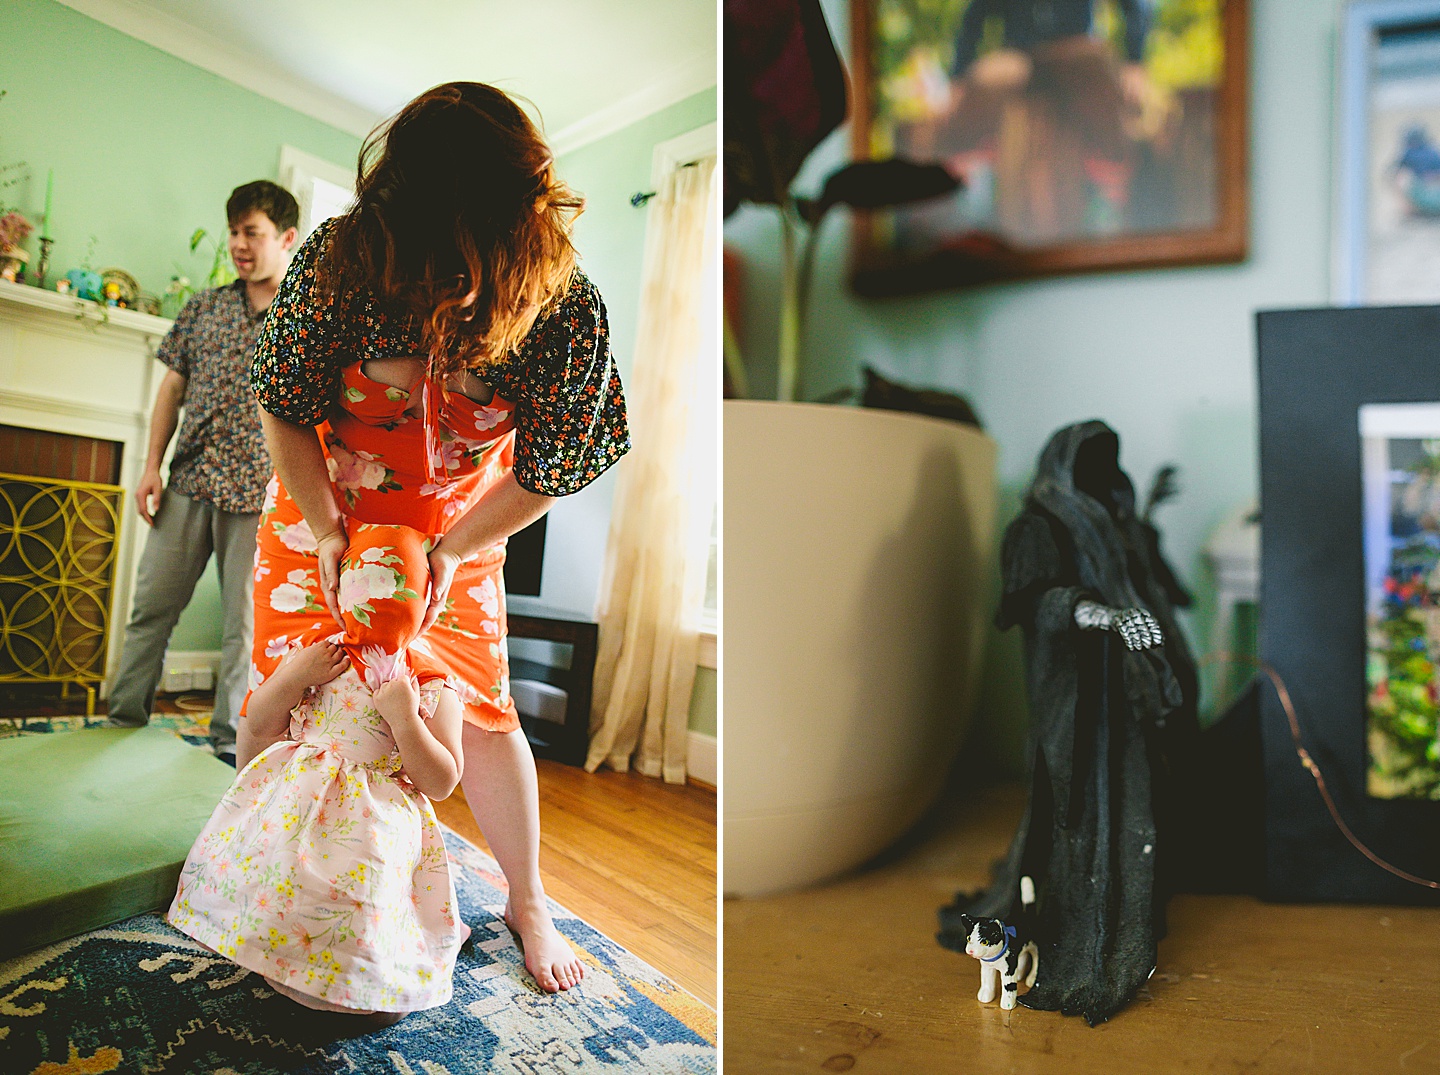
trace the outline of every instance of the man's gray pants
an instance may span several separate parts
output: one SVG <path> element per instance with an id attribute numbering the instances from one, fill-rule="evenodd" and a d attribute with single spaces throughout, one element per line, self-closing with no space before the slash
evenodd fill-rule
<path id="1" fill-rule="evenodd" d="M 108 694 L 108 713 L 113 722 L 137 725 L 147 723 L 160 679 L 169 638 L 211 556 L 216 555 L 223 614 L 222 654 L 208 736 L 217 753 L 235 750 L 237 716 L 247 690 L 253 628 L 254 561 L 259 513 L 240 514 L 223 511 L 208 503 L 165 490 L 142 554 L 120 664 Z"/>

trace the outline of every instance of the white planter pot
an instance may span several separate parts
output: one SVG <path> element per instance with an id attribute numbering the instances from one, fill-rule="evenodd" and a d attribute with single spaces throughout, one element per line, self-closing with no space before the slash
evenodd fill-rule
<path id="1" fill-rule="evenodd" d="M 729 400 L 724 404 L 723 609 L 724 888 L 728 895 L 753 896 L 812 884 L 862 864 L 902 834 L 930 806 L 968 728 L 977 691 L 996 568 L 996 448 L 991 438 L 973 428 L 942 420 L 881 410 Z"/>

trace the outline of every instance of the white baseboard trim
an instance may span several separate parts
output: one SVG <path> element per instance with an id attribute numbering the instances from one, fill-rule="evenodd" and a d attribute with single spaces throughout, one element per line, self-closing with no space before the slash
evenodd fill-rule
<path id="1" fill-rule="evenodd" d="M 687 770 L 688 776 L 711 785 L 718 787 L 718 741 L 716 737 L 690 731 L 688 735 L 687 750 Z"/>
<path id="2" fill-rule="evenodd" d="M 163 692 L 206 691 L 213 690 L 218 674 L 221 657 L 220 651 L 179 651 L 167 650 L 165 658 L 159 690 Z"/>

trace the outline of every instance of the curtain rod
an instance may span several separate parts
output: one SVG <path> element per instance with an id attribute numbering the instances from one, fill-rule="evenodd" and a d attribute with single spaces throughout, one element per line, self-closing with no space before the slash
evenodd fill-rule
<path id="1" fill-rule="evenodd" d="M 631 196 L 629 200 L 632 207 L 643 207 L 649 200 L 657 195 L 658 191 L 650 191 L 648 192 L 638 192 Z M 699 160 L 691 160 L 677 166 L 683 168 L 692 167 L 698 165 Z"/>

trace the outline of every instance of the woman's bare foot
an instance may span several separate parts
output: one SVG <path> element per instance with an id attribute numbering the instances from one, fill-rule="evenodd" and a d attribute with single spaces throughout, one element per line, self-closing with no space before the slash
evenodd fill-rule
<path id="1" fill-rule="evenodd" d="M 503 915 L 505 923 L 518 937 L 526 967 L 542 990 L 551 993 L 566 990 L 579 983 L 584 976 L 584 966 L 564 937 L 558 932 L 544 903 L 520 904 L 508 899 Z"/>

